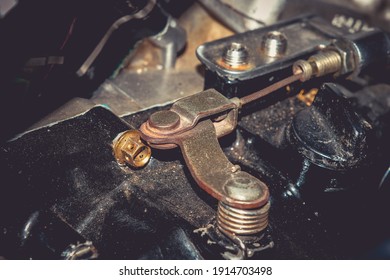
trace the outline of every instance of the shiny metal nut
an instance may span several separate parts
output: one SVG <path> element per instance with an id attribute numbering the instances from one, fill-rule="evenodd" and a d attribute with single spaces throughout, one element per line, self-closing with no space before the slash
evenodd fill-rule
<path id="1" fill-rule="evenodd" d="M 125 165 L 127 164 L 133 167 L 138 168 L 145 166 L 148 163 L 151 156 L 151 149 L 142 142 L 140 136 L 140 132 L 136 130 L 129 130 L 119 134 L 114 140 L 113 143 L 113 151 L 115 158 L 119 165 Z"/>

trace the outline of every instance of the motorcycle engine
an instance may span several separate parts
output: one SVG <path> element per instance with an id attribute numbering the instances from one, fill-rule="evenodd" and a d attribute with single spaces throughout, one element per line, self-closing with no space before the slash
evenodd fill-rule
<path id="1" fill-rule="evenodd" d="M 246 1 L 218 0 L 181 1 L 173 0 L 57 1 L 38 0 L 34 1 L 6 1 L 9 5 L 0 5 L 1 70 L 0 90 L 3 96 L 1 154 L 0 161 L 2 181 L 0 189 L 0 258 L 9 259 L 388 259 L 390 255 L 390 226 L 387 214 L 390 210 L 390 148 L 390 2 L 385 0 L 351 1 L 250 0 Z"/>

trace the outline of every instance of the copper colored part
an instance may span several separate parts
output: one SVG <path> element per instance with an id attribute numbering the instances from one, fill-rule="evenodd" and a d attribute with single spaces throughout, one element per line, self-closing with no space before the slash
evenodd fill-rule
<path id="1" fill-rule="evenodd" d="M 169 149 L 179 146 L 187 165 L 196 182 L 201 188 L 224 204 L 235 209 L 252 209 L 250 213 L 267 204 L 269 197 L 268 187 L 262 182 L 249 174 L 238 169 L 227 159 L 218 142 L 218 138 L 230 133 L 236 128 L 239 106 L 249 103 L 291 83 L 300 79 L 300 72 L 262 90 L 240 99 L 228 99 L 216 90 L 210 89 L 182 99 L 176 102 L 169 111 L 160 111 L 152 115 L 149 120 L 141 125 L 140 130 L 143 139 L 156 149 Z M 243 232 L 250 234 L 250 232 L 257 232 L 263 228 L 257 220 L 252 229 L 247 228 Z M 237 229 L 237 233 L 242 232 Z"/>
<path id="2" fill-rule="evenodd" d="M 180 123 L 180 116 L 176 113 L 172 111 L 158 111 L 150 116 L 149 118 L 149 122 L 148 122 L 150 126 L 156 129 L 167 130 L 171 130 L 176 128 Z"/>
<path id="3" fill-rule="evenodd" d="M 182 99 L 176 102 L 169 111 L 160 111 L 152 115 L 149 120 L 141 125 L 140 130 L 143 139 L 153 147 L 159 149 L 171 149 L 175 147 L 180 147 L 187 165 L 193 177 L 199 186 L 213 197 L 235 209 L 257 209 L 267 204 L 269 197 L 268 187 L 262 182 L 249 174 L 238 169 L 227 159 L 218 142 L 219 138 L 232 132 L 237 127 L 238 110 L 239 106 L 249 103 L 291 83 L 300 79 L 301 72 L 274 84 L 262 90 L 240 99 L 234 98 L 230 100 L 214 89 L 210 89 Z"/>
<path id="4" fill-rule="evenodd" d="M 255 66 L 251 63 L 244 64 L 238 65 L 233 65 L 226 63 L 226 61 L 222 58 L 220 58 L 216 60 L 216 63 L 222 67 L 226 69 L 240 71 L 246 71 L 251 69 Z"/>
<path id="5" fill-rule="evenodd" d="M 177 146 L 181 148 L 183 156 L 190 171 L 199 186 L 213 197 L 235 208 L 246 209 L 258 208 L 267 203 L 269 195 L 268 187 L 256 178 L 238 169 L 227 159 L 218 142 L 218 138 L 230 133 L 236 128 L 238 113 L 238 99 L 229 99 L 215 90 L 211 89 L 183 99 L 175 103 L 169 111 L 160 111 L 158 115 L 152 116 L 146 123 L 142 124 L 140 129 L 143 139 L 153 147 L 160 149 L 169 149 Z M 180 118 L 179 122 L 171 114 L 177 114 Z M 172 128 L 166 130 L 167 126 Z"/>
<path id="6" fill-rule="evenodd" d="M 250 69 L 253 68 L 253 64 L 250 63 L 250 56 L 248 52 L 248 49 L 243 44 L 239 43 L 233 42 L 223 50 L 223 52 L 221 58 L 217 59 L 216 63 L 226 69 L 233 70 L 241 71 L 245 71 Z"/>
<path id="7" fill-rule="evenodd" d="M 255 209 L 237 209 L 226 204 L 221 201 L 218 206 L 217 219 L 217 224 L 219 229 L 223 232 L 228 234 L 245 235 L 252 235 L 257 234 L 264 230 L 268 225 L 268 219 L 270 207 L 270 202 L 268 202 L 263 206 L 259 208 Z"/>
<path id="8" fill-rule="evenodd" d="M 135 130 L 129 130 L 120 134 L 114 139 L 113 144 L 113 152 L 115 157 L 117 161 L 120 165 L 125 165 L 127 164 L 133 167 L 138 168 L 145 166 L 148 162 L 151 156 L 151 151 L 150 147 L 146 146 L 141 140 L 139 131 Z"/>
<path id="9" fill-rule="evenodd" d="M 174 104 L 169 111 L 160 111 L 158 116 L 160 119 L 171 118 L 172 112 L 178 115 L 180 119 L 178 123 L 172 124 L 172 129 L 167 129 L 164 127 L 160 127 L 152 120 L 156 118 L 154 113 L 148 121 L 141 125 L 140 130 L 143 139 L 153 146 L 170 144 L 168 147 L 175 147 L 176 139 L 178 135 L 194 128 L 200 120 L 214 116 L 222 117 L 219 121 L 213 123 L 218 136 L 221 137 L 228 134 L 235 129 L 237 123 L 238 107 L 237 102 L 233 99 L 229 99 L 213 89 L 209 89 L 200 93 L 181 99 Z"/>
<path id="10" fill-rule="evenodd" d="M 261 98 L 279 89 L 296 81 L 300 80 L 302 74 L 298 71 L 297 73 L 284 79 L 269 86 L 261 90 L 251 94 L 247 96 L 245 96 L 240 99 L 241 105 L 244 105 L 251 102 Z"/>
<path id="11" fill-rule="evenodd" d="M 235 166 L 227 159 L 220 146 L 217 137 L 213 124 L 211 120 L 206 120 L 201 122 L 191 130 L 184 133 L 176 140 L 182 151 L 186 164 L 198 185 L 204 190 L 212 196 L 230 206 L 241 209 L 248 209 L 257 208 L 267 203 L 269 196 L 268 187 L 258 179 L 243 171 L 234 169 Z M 230 189 L 235 187 L 245 195 L 242 196 L 235 195 Z M 235 183 L 236 180 L 247 181 L 245 185 Z"/>

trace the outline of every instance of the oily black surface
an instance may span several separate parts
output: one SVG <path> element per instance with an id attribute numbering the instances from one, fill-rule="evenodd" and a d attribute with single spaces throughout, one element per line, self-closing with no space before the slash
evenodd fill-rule
<path id="1" fill-rule="evenodd" d="M 42 209 L 50 212 L 87 240 L 92 240 L 105 256 L 111 258 L 135 258 L 146 252 L 153 244 L 158 243 L 178 224 L 177 220 L 183 219 L 193 226 L 198 227 L 208 222 L 214 215 L 214 211 L 197 196 L 188 180 L 179 158 L 168 161 L 161 161 L 153 157 L 147 168 L 136 170 L 120 168 L 113 157 L 111 143 L 117 134 L 130 127 L 109 111 L 99 106 L 83 115 L 54 125 L 30 132 L 7 144 L 2 150 L 3 163 L 7 171 L 3 180 L 13 185 L 1 188 L 3 230 L 8 232 L 2 240 L 12 239 L 16 247 L 20 241 L 15 237 L 32 212 Z M 67 238 L 57 231 L 58 239 Z"/>
<path id="2" fill-rule="evenodd" d="M 111 144 L 116 135 L 132 126 L 137 128 L 157 108 L 125 117 L 125 122 L 103 107 L 95 107 L 83 115 L 27 133 L 7 143 L 1 148 L 2 182 L 0 201 L 0 254 L 8 258 L 62 258 L 61 253 L 73 243 L 92 241 L 102 259 L 140 258 L 145 259 L 181 259 L 220 258 L 217 253 L 210 252 L 207 242 L 195 234 L 193 230 L 207 225 L 215 216 L 216 201 L 206 194 L 196 185 L 184 164 L 179 150 L 154 151 L 150 163 L 144 168 L 137 170 L 119 167 L 113 158 Z M 269 185 L 271 196 L 270 231 L 276 247 L 255 256 L 255 258 L 294 259 L 334 259 L 387 258 L 388 253 L 381 244 L 389 238 L 390 232 L 387 216 L 389 209 L 387 199 L 390 187 L 385 184 L 378 188 L 387 167 L 388 150 L 386 146 L 388 142 L 388 108 L 379 105 L 388 100 L 388 86 L 379 86 L 365 89 L 365 93 L 345 94 L 356 114 L 366 119 L 372 127 L 369 154 L 360 167 L 341 171 L 327 169 L 311 161 L 284 136 L 295 116 L 308 108 L 292 97 L 270 105 L 265 109 L 244 114 L 240 121 L 238 131 L 220 140 L 229 159 Z M 380 90 L 382 94 L 366 93 L 370 91 Z"/>

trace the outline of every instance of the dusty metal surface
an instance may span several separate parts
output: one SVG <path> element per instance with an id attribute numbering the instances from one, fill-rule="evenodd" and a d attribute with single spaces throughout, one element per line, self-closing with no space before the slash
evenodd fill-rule
<path id="1" fill-rule="evenodd" d="M 36 129 L 58 122 L 65 120 L 86 112 L 96 105 L 95 103 L 90 100 L 82 98 L 74 98 L 66 103 L 62 106 L 36 123 L 27 130 L 28 131 Z"/>
<path id="2" fill-rule="evenodd" d="M 249 209 L 263 206 L 268 200 L 269 196 L 268 187 L 256 178 L 240 170 L 239 166 L 233 165 L 225 156 L 218 142 L 212 122 L 208 120 L 200 123 L 192 130 L 182 135 L 179 144 L 188 168 L 199 186 L 212 196 L 223 202 L 236 208 Z"/>
<path id="3" fill-rule="evenodd" d="M 185 29 L 188 35 L 187 42 L 184 50 L 176 60 L 175 69 L 163 70 L 163 62 L 164 58 L 159 48 L 155 46 L 148 40 L 139 43 L 138 46 L 127 60 L 127 65 L 117 76 L 107 79 L 94 94 L 91 99 L 94 103 L 107 105 L 115 113 L 120 116 L 124 116 L 136 112 L 158 106 L 163 106 L 173 102 L 183 97 L 191 95 L 202 90 L 204 84 L 201 64 L 194 54 L 197 47 L 204 42 L 210 41 L 231 35 L 233 33 L 222 25 L 207 13 L 199 4 L 196 3 L 178 19 L 179 24 Z M 199 22 L 203 22 L 200 26 Z"/>
<path id="4" fill-rule="evenodd" d="M 245 172 L 240 171 L 240 167 L 232 164 L 223 153 L 217 139 L 228 134 L 236 127 L 238 110 L 236 102 L 228 99 L 214 90 L 207 90 L 180 100 L 174 104 L 169 111 L 160 111 L 152 114 L 147 122 L 143 123 L 140 129 L 144 140 L 157 149 L 173 149 L 176 145 L 180 147 L 188 167 L 198 185 L 213 197 L 233 207 L 244 209 L 251 209 L 263 206 L 268 200 L 269 195 L 267 186 L 259 180 Z"/>
<path id="5" fill-rule="evenodd" d="M 163 71 L 161 70 L 149 71 L 142 73 L 123 71 L 116 77 L 106 81 L 102 88 L 97 91 L 91 100 L 97 103 L 101 100 L 111 108 L 116 113 L 120 116 L 127 115 L 138 111 L 143 110 L 157 106 L 162 106 L 171 103 L 180 98 L 190 95 L 203 89 L 203 82 L 200 75 L 189 72 L 185 72 L 173 70 Z M 115 98 L 121 94 L 123 95 L 120 102 Z"/>
<path id="6" fill-rule="evenodd" d="M 237 104 L 238 100 L 227 98 L 215 90 L 210 89 L 180 100 L 173 104 L 169 111 L 163 111 L 154 113 L 147 122 L 141 125 L 140 129 L 142 134 L 142 138 L 154 147 L 158 147 L 166 149 L 174 147 L 179 144 L 180 139 L 180 135 L 194 128 L 200 120 L 209 117 L 215 117 L 213 124 L 219 138 L 230 133 L 236 127 L 237 121 L 238 108 Z M 153 121 L 158 118 L 159 122 Z"/>

